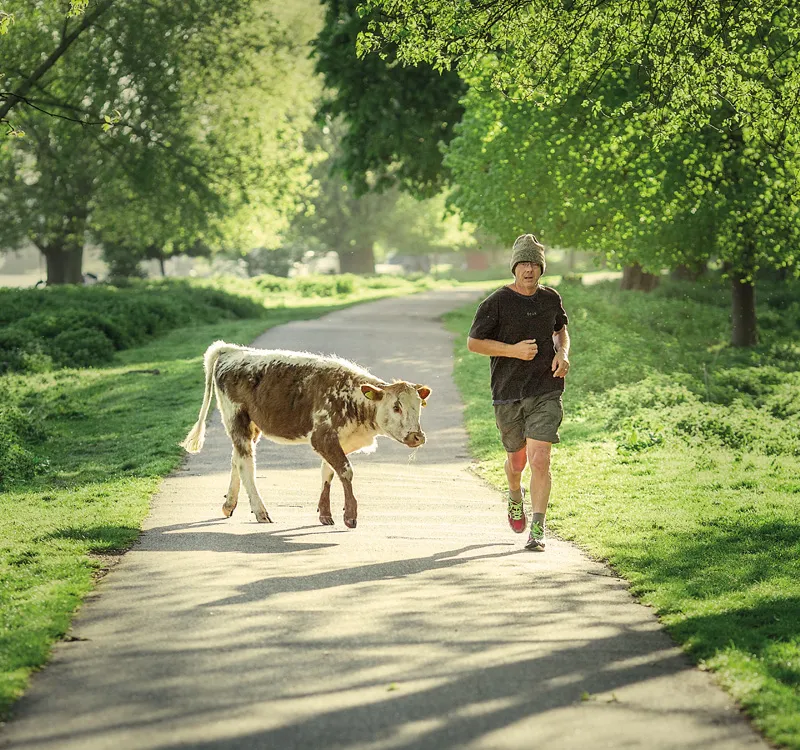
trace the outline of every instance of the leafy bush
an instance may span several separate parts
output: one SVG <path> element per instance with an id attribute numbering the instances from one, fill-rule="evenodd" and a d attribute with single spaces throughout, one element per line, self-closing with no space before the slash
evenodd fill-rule
<path id="1" fill-rule="evenodd" d="M 131 348 L 175 328 L 230 319 L 260 318 L 267 314 L 267 308 L 297 303 L 297 298 L 343 298 L 372 289 L 421 289 L 427 287 L 427 278 L 411 283 L 407 279 L 384 276 L 362 277 L 348 274 L 308 276 L 290 279 L 265 274 L 252 279 L 225 277 L 197 280 L 160 279 L 156 280 L 128 279 L 123 287 L 103 284 L 88 287 L 68 286 L 39 289 L 0 289 L 0 375 L 9 372 L 43 372 L 65 366 L 81 367 L 102 365 L 110 361 L 114 352 Z"/>
<path id="2" fill-rule="evenodd" d="M 31 449 L 32 445 L 42 441 L 46 435 L 32 410 L 25 413 L 16 405 L 8 401 L 9 393 L 4 393 L 5 399 L 0 405 L 0 487 L 6 486 L 12 482 L 31 478 L 36 471 L 37 461 Z"/>
<path id="3" fill-rule="evenodd" d="M 54 337 L 52 343 L 55 354 L 55 362 L 63 366 L 80 367 L 90 367 L 111 362 L 115 351 L 114 343 L 100 330 L 88 328 L 76 328 L 60 332 Z"/>
<path id="4" fill-rule="evenodd" d="M 355 289 L 355 285 L 353 276 L 347 275 L 341 275 L 336 277 L 335 291 L 337 295 L 348 295 L 353 293 Z"/>
<path id="5" fill-rule="evenodd" d="M 332 275 L 328 276 L 321 275 L 317 276 L 299 277 L 294 280 L 294 290 L 302 297 L 331 297 L 350 294 L 355 290 L 354 278 L 349 275 Z"/>
<path id="6" fill-rule="evenodd" d="M 775 366 L 763 366 L 756 368 L 735 367 L 722 370 L 714 376 L 713 399 L 719 403 L 729 404 L 735 401 L 744 399 L 757 406 L 763 405 L 765 397 L 772 393 L 776 385 L 782 383 L 786 375 Z"/>
<path id="7" fill-rule="evenodd" d="M 256 318 L 265 315 L 264 307 L 251 298 L 184 281 L 161 280 L 153 282 L 132 282 L 124 288 L 102 285 L 90 287 L 53 287 L 42 289 L 0 289 L 0 372 L 20 372 L 44 371 L 55 366 L 93 366 L 110 362 L 114 352 L 132 347 L 176 327 L 235 318 Z"/>
<path id="8" fill-rule="evenodd" d="M 281 292 L 288 291 L 290 288 L 292 283 L 290 279 L 267 274 L 255 277 L 254 281 L 258 288 L 268 292 Z"/>
<path id="9" fill-rule="evenodd" d="M 797 284 L 786 284 L 770 298 L 780 301 L 781 309 L 758 307 L 758 319 L 763 346 L 748 350 L 734 349 L 727 344 L 729 333 L 729 291 L 721 283 L 707 280 L 697 285 L 686 282 L 664 282 L 654 294 L 629 293 L 623 301 L 614 288 L 566 286 L 561 288 L 575 343 L 569 393 L 572 414 L 581 414 L 604 425 L 622 453 L 636 453 L 670 440 L 770 455 L 800 455 L 800 326 L 800 307 L 785 300 L 800 296 Z M 591 356 L 581 351 L 580 341 L 593 341 Z"/>

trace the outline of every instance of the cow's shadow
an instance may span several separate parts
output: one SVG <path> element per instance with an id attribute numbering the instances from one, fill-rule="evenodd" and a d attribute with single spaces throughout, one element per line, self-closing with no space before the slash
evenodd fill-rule
<path id="1" fill-rule="evenodd" d="M 281 535 L 322 528 L 318 523 L 290 528 L 275 528 L 270 530 L 267 525 L 252 523 L 252 531 L 234 534 L 199 531 L 205 528 L 223 527 L 231 523 L 228 519 L 216 518 L 147 529 L 140 531 L 131 526 L 99 525 L 87 527 L 65 527 L 41 536 L 40 540 L 67 539 L 80 540 L 88 544 L 88 554 L 104 555 L 131 550 L 146 551 L 176 551 L 237 552 L 257 554 L 279 554 L 305 551 L 337 546 L 329 537 L 316 543 L 294 541 Z M 120 550 L 109 541 L 120 537 L 121 532 L 128 534 L 140 534 L 132 546 Z M 341 528 L 337 533 L 346 533 L 347 529 Z M 330 534 L 336 534 L 335 528 Z"/>

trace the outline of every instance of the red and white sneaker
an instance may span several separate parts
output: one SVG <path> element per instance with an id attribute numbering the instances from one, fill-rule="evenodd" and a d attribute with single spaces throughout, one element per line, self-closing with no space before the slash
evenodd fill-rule
<path id="1" fill-rule="evenodd" d="M 518 502 L 513 501 L 509 493 L 508 504 L 508 521 L 511 528 L 515 533 L 522 533 L 526 530 L 527 524 L 527 520 L 523 505 L 524 499 L 524 489 L 523 492 L 523 499 Z"/>

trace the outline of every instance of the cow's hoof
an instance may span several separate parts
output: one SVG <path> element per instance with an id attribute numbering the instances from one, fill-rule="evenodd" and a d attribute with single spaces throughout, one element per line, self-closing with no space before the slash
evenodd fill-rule
<path id="1" fill-rule="evenodd" d="M 223 504 L 222 509 L 223 514 L 226 518 L 230 518 L 232 516 L 235 509 L 235 506 L 231 508 L 227 507 Z"/>
<path id="2" fill-rule="evenodd" d="M 257 522 L 262 523 L 273 523 L 273 522 L 268 513 L 264 510 L 265 511 L 260 511 L 255 513 Z"/>
<path id="3" fill-rule="evenodd" d="M 353 519 L 344 518 L 344 522 L 345 526 L 352 529 L 356 528 L 357 524 L 357 519 L 353 518 Z"/>
<path id="4" fill-rule="evenodd" d="M 320 514 L 319 520 L 322 525 L 335 525 L 334 519 L 329 515 L 324 516 Z"/>

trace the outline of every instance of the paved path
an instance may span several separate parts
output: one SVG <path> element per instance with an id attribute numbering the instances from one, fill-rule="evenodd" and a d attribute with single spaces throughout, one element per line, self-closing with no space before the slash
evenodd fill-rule
<path id="1" fill-rule="evenodd" d="M 526 553 L 506 524 L 503 498 L 470 473 L 459 400 L 451 378 L 452 339 L 437 320 L 443 312 L 476 297 L 474 292 L 454 291 L 383 301 L 268 331 L 257 345 L 339 353 L 372 369 L 378 375 L 426 382 L 434 389 L 423 419 L 429 443 L 414 454 L 382 438 L 377 453 L 353 457 L 360 524 L 352 532 L 341 525 L 341 486 L 334 485 L 335 528 L 316 524 L 319 464 L 309 448 L 260 443 L 257 475 L 274 525 L 256 525 L 244 498 L 231 521 L 219 517 L 231 450 L 215 415 L 204 451 L 163 483 L 140 541 L 102 582 L 73 623 L 75 641 L 58 644 L 51 665 L 38 676 L 0 736 L 0 748 L 61 750 L 198 748 L 205 750 L 319 749 L 402 750 L 569 748 L 766 748 L 707 674 L 694 669 L 662 633 L 650 610 L 634 603 L 623 582 L 569 544 L 551 541 L 545 554 Z"/>

